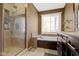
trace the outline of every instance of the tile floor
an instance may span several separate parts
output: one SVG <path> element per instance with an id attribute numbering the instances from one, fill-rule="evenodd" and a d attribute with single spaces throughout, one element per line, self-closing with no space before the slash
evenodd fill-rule
<path id="1" fill-rule="evenodd" d="M 18 56 L 44 56 L 46 54 L 44 53 L 48 53 L 52 54 L 57 55 L 57 51 L 55 50 L 46 49 L 42 48 L 35 48 L 37 49 L 32 49 L 28 50 L 26 49 L 17 55 Z"/>
<path id="2" fill-rule="evenodd" d="M 9 46 L 11 47 L 7 47 L 2 54 L 4 56 L 12 56 L 17 54 L 15 53 L 18 53 L 24 49 L 18 47 L 12 46 L 13 47 Z"/>

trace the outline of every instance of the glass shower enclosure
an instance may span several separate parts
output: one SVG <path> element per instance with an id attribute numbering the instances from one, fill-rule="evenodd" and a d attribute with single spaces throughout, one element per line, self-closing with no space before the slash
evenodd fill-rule
<path id="1" fill-rule="evenodd" d="M 9 7 L 9 9 L 8 8 L 7 9 L 6 8 L 4 8 L 4 21 L 3 21 L 3 24 L 4 24 L 3 30 L 4 29 L 4 34 L 3 35 L 4 35 L 4 48 L 3 48 L 3 55 L 15 55 L 22 51 L 22 50 L 25 49 L 25 8 L 24 10 L 23 13 L 20 13 L 19 11 L 16 10 L 15 13 L 13 13 L 11 12 L 12 9 L 11 9 L 12 7 Z M 18 7 L 20 7 L 18 4 L 15 5 L 15 4 L 6 4 L 7 5 L 7 7 L 9 6 L 13 6 L 13 8 L 18 9 Z M 18 12 L 18 15 L 16 14 Z M 11 15 L 11 13 L 13 14 Z M 18 7 L 17 6 L 18 5 Z M 20 14 L 19 13 L 20 13 Z"/>

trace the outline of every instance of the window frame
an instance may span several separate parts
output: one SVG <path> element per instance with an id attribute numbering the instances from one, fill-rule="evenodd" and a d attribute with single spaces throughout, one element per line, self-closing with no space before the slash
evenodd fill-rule
<path id="1" fill-rule="evenodd" d="M 62 28 L 60 27 L 62 26 L 61 23 L 62 18 L 61 15 L 62 17 L 62 12 L 58 12 L 56 13 L 44 14 L 41 15 L 41 34 L 49 34 L 58 33 L 56 32 L 42 32 L 42 15 L 53 15 L 51 16 L 55 15 L 59 15 L 60 19 L 59 18 L 60 23 L 59 21 L 60 25 L 59 23 L 60 29 L 59 27 L 60 31 L 60 33 Z M 51 22 L 50 21 L 50 23 L 51 23 Z M 55 21 L 55 23 L 56 23 L 56 22 Z M 56 26 L 56 25 L 55 24 L 55 26 Z"/>

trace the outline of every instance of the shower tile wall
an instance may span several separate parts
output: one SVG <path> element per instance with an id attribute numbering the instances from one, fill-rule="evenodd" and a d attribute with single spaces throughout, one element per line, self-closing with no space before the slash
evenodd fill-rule
<path id="1" fill-rule="evenodd" d="M 12 4 L 10 3 L 10 4 L 7 3 L 3 5 L 4 6 L 4 17 L 5 17 L 5 10 L 8 10 L 9 11 L 9 29 L 6 30 L 4 29 L 3 33 L 4 32 L 4 50 L 3 50 L 3 55 L 14 55 L 17 54 L 19 51 L 23 50 L 25 48 L 25 4 L 13 4 L 13 3 Z M 23 32 L 19 31 L 19 29 L 21 30 L 23 30 L 21 27 L 23 27 L 24 28 L 24 31 Z M 15 6 L 16 8 L 14 8 Z M 17 9 L 16 11 L 15 9 Z M 8 15 L 6 14 L 6 16 Z M 16 28 L 19 28 L 19 29 Z M 17 11 L 17 12 L 16 12 Z M 4 20 L 5 21 L 5 20 Z M 20 23 L 19 23 L 20 22 Z M 24 26 L 24 27 L 23 27 Z M 20 29 L 21 28 L 21 29 Z"/>

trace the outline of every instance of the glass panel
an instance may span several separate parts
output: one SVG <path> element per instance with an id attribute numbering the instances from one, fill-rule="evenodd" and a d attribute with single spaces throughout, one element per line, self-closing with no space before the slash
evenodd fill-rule
<path id="1" fill-rule="evenodd" d="M 4 9 L 4 50 L 3 50 L 3 55 L 15 55 L 21 51 L 25 48 L 25 15 L 24 12 L 26 11 L 24 10 L 23 13 L 22 12 L 21 13 L 19 11 L 16 10 L 14 11 L 11 9 L 14 6 L 14 4 L 6 4 L 6 5 L 4 5 L 4 7 L 9 6 L 9 10 L 8 7 Z M 21 7 L 18 5 L 18 7 Z M 6 12 L 6 10 L 9 12 Z M 7 14 L 8 16 L 6 16 Z M 16 5 L 17 6 L 17 5 Z M 17 7 L 16 7 L 17 8 Z M 24 9 L 25 9 L 25 8 Z M 20 9 L 19 9 L 20 10 Z M 22 9 L 21 10 L 22 10 Z M 13 12 L 13 13 L 12 12 Z M 11 13 L 12 13 L 12 14 Z"/>
<path id="2" fill-rule="evenodd" d="M 24 48 L 25 47 L 24 43 L 25 39 L 25 20 L 24 16 L 16 16 L 18 17 L 14 17 L 14 19 L 12 20 L 14 20 L 13 24 L 12 35 L 14 39 L 13 38 L 14 42 L 15 47 L 16 45 L 21 48 Z M 16 39 L 17 39 L 17 40 L 16 41 Z M 18 44 L 15 44 L 16 43 Z"/>

